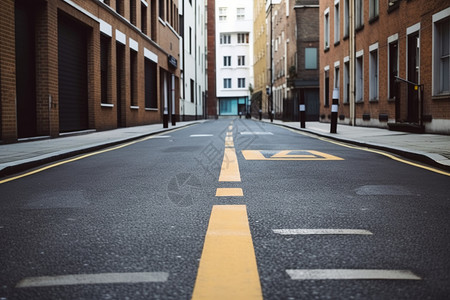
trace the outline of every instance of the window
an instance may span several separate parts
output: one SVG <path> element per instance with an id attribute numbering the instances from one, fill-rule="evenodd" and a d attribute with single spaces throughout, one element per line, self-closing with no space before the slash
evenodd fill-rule
<path id="1" fill-rule="evenodd" d="M 356 9 L 356 23 L 355 25 L 356 29 L 359 29 L 363 27 L 364 23 L 364 13 L 363 0 L 357 0 L 355 1 Z"/>
<path id="2" fill-rule="evenodd" d="M 450 93 L 450 24 L 450 17 L 447 17 L 444 19 L 434 23 L 434 33 L 433 37 L 434 47 L 434 51 L 433 55 L 434 59 L 433 84 L 433 95 L 446 94 Z M 433 21 L 438 18 L 433 15 Z"/>
<path id="3" fill-rule="evenodd" d="M 130 49 L 130 88 L 131 100 L 130 105 L 133 106 L 137 106 L 137 56 L 137 52 L 135 51 Z"/>
<path id="4" fill-rule="evenodd" d="M 223 80 L 223 84 L 225 89 L 230 89 L 232 87 L 231 84 L 231 78 L 224 78 Z"/>
<path id="5" fill-rule="evenodd" d="M 245 8 L 237 8 L 237 20 L 244 20 L 245 18 Z"/>
<path id="6" fill-rule="evenodd" d="M 326 9 L 324 15 L 324 44 L 325 42 L 324 48 L 327 49 L 330 47 L 330 37 L 329 35 L 330 31 L 329 14 L 329 9 Z"/>
<path id="7" fill-rule="evenodd" d="M 318 66 L 317 59 L 317 48 L 305 48 L 305 69 L 317 69 L 317 64 Z"/>
<path id="8" fill-rule="evenodd" d="M 336 2 L 335 6 L 334 15 L 334 42 L 335 44 L 339 42 L 340 38 L 340 15 L 339 2 Z"/>
<path id="9" fill-rule="evenodd" d="M 344 68 L 343 87 L 343 103 L 349 103 L 349 94 L 350 96 L 349 90 L 350 84 L 349 73 L 350 75 L 349 68 L 349 61 L 348 61 L 344 63 Z"/>
<path id="10" fill-rule="evenodd" d="M 344 0 L 344 38 L 349 36 L 349 0 Z"/>
<path id="11" fill-rule="evenodd" d="M 246 87 L 245 82 L 245 78 L 238 78 L 238 88 L 244 88 Z"/>
<path id="12" fill-rule="evenodd" d="M 379 13 L 379 1 L 377 0 L 369 0 L 369 18 L 372 20 L 378 17 Z"/>
<path id="13" fill-rule="evenodd" d="M 193 79 L 190 79 L 190 99 L 191 103 L 194 103 L 195 97 L 195 83 Z"/>
<path id="14" fill-rule="evenodd" d="M 245 66 L 245 56 L 238 56 L 238 66 Z"/>
<path id="15" fill-rule="evenodd" d="M 143 4 L 141 4 L 141 29 L 144 34 L 146 34 L 148 33 L 147 26 L 147 6 Z"/>
<path id="16" fill-rule="evenodd" d="M 249 42 L 249 33 L 239 33 L 238 36 L 238 43 L 241 44 L 248 44 Z"/>
<path id="17" fill-rule="evenodd" d="M 369 90 L 370 100 L 378 100 L 379 96 L 378 95 L 379 86 L 378 65 L 378 44 L 375 50 L 374 48 L 369 54 Z"/>
<path id="18" fill-rule="evenodd" d="M 355 87 L 356 91 L 355 100 L 357 102 L 362 102 L 363 100 L 363 90 L 364 84 L 363 71 L 363 56 L 361 55 L 356 58 L 356 70 Z"/>
<path id="19" fill-rule="evenodd" d="M 227 8 L 225 7 L 220 7 L 219 10 L 219 21 L 226 21 L 227 19 Z"/>
<path id="20" fill-rule="evenodd" d="M 193 28 L 189 27 L 189 54 L 192 54 L 192 29 Z"/>
<path id="21" fill-rule="evenodd" d="M 108 76 L 109 78 L 109 68 L 110 54 L 111 40 L 109 37 L 102 34 L 100 38 L 100 51 L 101 73 L 101 78 L 100 76 L 101 84 L 101 103 L 111 103 L 108 99 L 109 83 Z"/>
<path id="22" fill-rule="evenodd" d="M 339 64 L 335 64 L 334 81 L 334 88 L 339 89 L 340 87 L 340 68 Z"/>
<path id="23" fill-rule="evenodd" d="M 117 13 L 123 16 L 124 14 L 124 1 L 122 0 L 116 0 L 116 9 Z"/>
<path id="24" fill-rule="evenodd" d="M 165 3 L 164 5 L 164 0 L 159 0 L 159 17 L 162 19 L 164 19 L 165 16 L 164 15 L 165 12 L 164 7 Z"/>
<path id="25" fill-rule="evenodd" d="M 137 23 L 136 22 L 137 17 L 136 16 L 136 0 L 130 0 L 129 4 L 130 14 L 130 22 L 134 25 L 136 26 Z"/>
<path id="26" fill-rule="evenodd" d="M 157 109 L 157 88 L 156 90 L 157 82 L 157 64 L 152 61 L 146 58 L 145 59 L 145 64 L 144 62 L 145 70 L 145 108 L 148 108 Z"/>
<path id="27" fill-rule="evenodd" d="M 220 44 L 231 44 L 231 35 L 229 34 L 220 34 Z"/>
<path id="28" fill-rule="evenodd" d="M 224 59 L 224 66 L 231 66 L 231 56 L 225 56 L 223 57 Z"/>
<path id="29" fill-rule="evenodd" d="M 327 69 L 326 68 L 324 73 L 325 79 L 325 86 L 324 93 L 325 91 L 324 100 L 324 106 L 327 107 L 329 106 L 329 70 Z"/>

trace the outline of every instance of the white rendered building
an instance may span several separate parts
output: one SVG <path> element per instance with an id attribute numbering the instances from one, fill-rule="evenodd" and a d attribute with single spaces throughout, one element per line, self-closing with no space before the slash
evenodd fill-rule
<path id="1" fill-rule="evenodd" d="M 216 0 L 216 7 L 216 83 L 219 115 L 236 115 L 250 113 L 250 89 L 253 85 L 253 1 L 249 0 Z"/>
<path id="2" fill-rule="evenodd" d="M 200 119 L 205 117 L 205 100 L 207 85 L 207 76 L 206 69 L 207 65 L 206 58 L 206 40 L 207 36 L 206 27 L 206 0 L 179 0 L 180 14 L 180 21 L 182 38 L 180 48 L 180 66 L 181 70 L 180 81 L 180 120 L 187 120 Z"/>

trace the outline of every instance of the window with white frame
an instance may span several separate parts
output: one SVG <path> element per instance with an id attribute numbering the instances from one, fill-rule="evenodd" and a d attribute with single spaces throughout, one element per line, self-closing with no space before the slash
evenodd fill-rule
<path id="1" fill-rule="evenodd" d="M 329 8 L 327 8 L 324 13 L 324 48 L 327 49 L 330 47 L 330 27 Z"/>
<path id="2" fill-rule="evenodd" d="M 220 7 L 219 10 L 219 21 L 226 21 L 227 19 L 227 8 L 225 7 Z"/>
<path id="3" fill-rule="evenodd" d="M 238 56 L 238 66 L 245 66 L 245 56 Z"/>
<path id="4" fill-rule="evenodd" d="M 248 44 L 249 42 L 249 33 L 238 33 L 237 38 L 239 39 L 237 39 L 239 44 Z"/>
<path id="5" fill-rule="evenodd" d="M 369 0 L 369 17 L 370 19 L 374 19 L 374 18 L 378 17 L 379 13 L 379 1 L 377 0 Z"/>
<path id="6" fill-rule="evenodd" d="M 350 75 L 349 68 L 349 61 L 345 61 L 344 64 L 343 90 L 343 103 L 349 103 L 349 90 L 350 82 L 349 73 Z"/>
<path id="7" fill-rule="evenodd" d="M 231 35 L 229 34 L 220 34 L 220 44 L 231 44 Z"/>
<path id="8" fill-rule="evenodd" d="M 339 89 L 340 87 L 340 65 L 338 61 L 336 64 L 335 62 L 334 79 L 334 88 L 335 88 Z"/>
<path id="9" fill-rule="evenodd" d="M 349 35 L 349 0 L 344 0 L 344 37 L 348 37 Z"/>
<path id="10" fill-rule="evenodd" d="M 356 0 L 355 2 L 356 8 L 356 21 L 355 28 L 357 29 L 363 27 L 364 23 L 364 4 L 363 6 L 364 0 Z"/>
<path id="11" fill-rule="evenodd" d="M 363 101 L 364 81 L 363 56 L 361 55 L 356 58 L 356 69 L 355 88 L 356 92 L 355 99 L 356 102 L 361 102 Z"/>
<path id="12" fill-rule="evenodd" d="M 434 42 L 433 53 L 434 68 L 433 75 L 433 95 L 450 94 L 450 23 L 450 8 L 449 8 L 433 16 L 433 44 Z"/>
<path id="13" fill-rule="evenodd" d="M 237 17 L 236 15 L 237 20 L 244 20 L 245 18 L 245 8 L 237 8 Z"/>
<path id="14" fill-rule="evenodd" d="M 378 45 L 375 46 L 377 47 L 372 47 L 371 51 L 369 53 L 369 91 L 370 99 L 368 99 L 373 101 L 378 100 L 379 96 L 379 77 L 378 68 L 379 70 L 378 63 Z"/>
<path id="15" fill-rule="evenodd" d="M 225 56 L 223 57 L 224 59 L 224 65 L 225 67 L 230 66 L 231 66 L 231 56 Z"/>
<path id="16" fill-rule="evenodd" d="M 238 78 L 238 88 L 244 88 L 246 87 L 245 82 L 245 78 Z"/>
<path id="17" fill-rule="evenodd" d="M 224 89 L 230 89 L 232 87 L 231 82 L 231 78 L 225 78 L 224 77 L 223 82 Z"/>
<path id="18" fill-rule="evenodd" d="M 335 4 L 334 15 L 334 42 L 335 44 L 339 42 L 340 38 L 340 4 L 338 0 Z"/>

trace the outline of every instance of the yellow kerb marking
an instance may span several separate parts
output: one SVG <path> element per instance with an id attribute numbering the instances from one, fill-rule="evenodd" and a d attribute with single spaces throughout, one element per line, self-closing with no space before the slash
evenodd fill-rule
<path id="1" fill-rule="evenodd" d="M 256 259 L 245 205 L 227 205 L 217 206 L 213 206 L 205 241 L 192 298 L 193 300 L 202 299 L 212 299 L 216 300 L 225 299 L 243 299 L 247 300 L 258 299 L 262 299 L 262 292 L 257 267 Z"/>
<path id="2" fill-rule="evenodd" d="M 240 182 L 241 180 L 239 168 L 236 153 L 234 148 L 225 148 L 224 157 L 223 161 L 219 178 L 219 182 Z"/>
<path id="3" fill-rule="evenodd" d="M 243 196 L 243 192 L 242 188 L 217 188 L 216 193 L 216 197 L 228 197 L 226 196 L 238 197 Z"/>

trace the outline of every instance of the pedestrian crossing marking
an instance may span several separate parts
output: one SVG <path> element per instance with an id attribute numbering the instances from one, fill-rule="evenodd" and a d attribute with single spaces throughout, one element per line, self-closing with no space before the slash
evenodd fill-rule
<path id="1" fill-rule="evenodd" d="M 261 160 L 280 161 L 278 160 L 287 161 L 292 161 L 315 160 L 319 161 L 330 160 L 344 160 L 344 159 L 333 155 L 313 150 L 242 150 L 242 154 L 246 160 Z"/>

